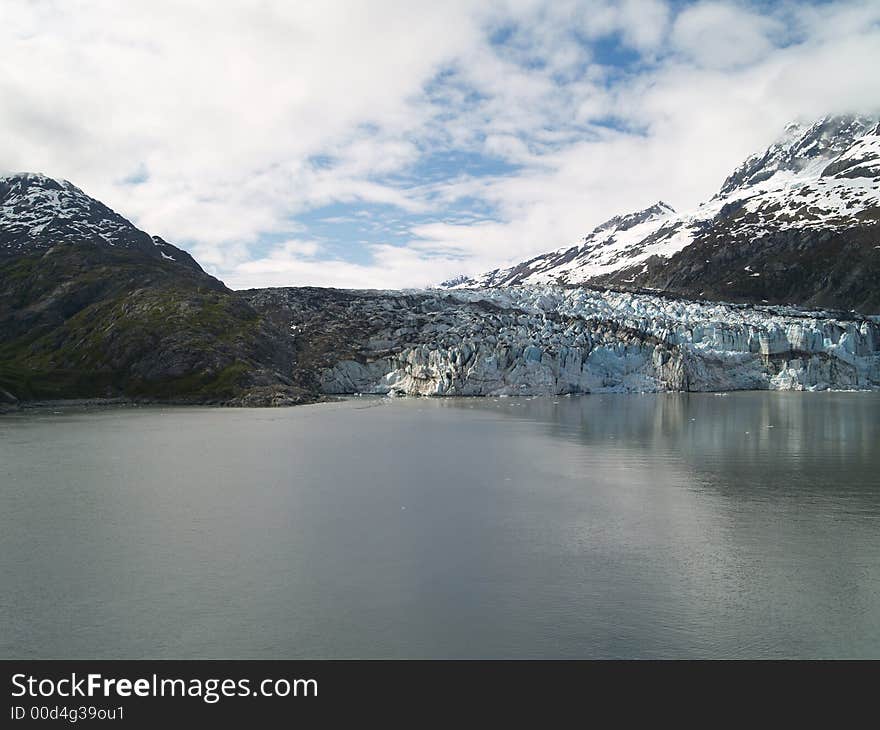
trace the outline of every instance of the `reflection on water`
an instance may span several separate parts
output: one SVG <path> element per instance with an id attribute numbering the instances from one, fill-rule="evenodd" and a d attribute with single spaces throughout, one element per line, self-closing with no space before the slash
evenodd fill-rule
<path id="1" fill-rule="evenodd" d="M 17 415 L 0 419 L 0 657 L 880 657 L 880 437 L 879 394 L 736 393 L 555 398 L 361 400 L 285 410 L 127 409 Z"/>
<path id="2" fill-rule="evenodd" d="M 441 401 L 445 406 L 480 408 L 553 425 L 552 435 L 615 450 L 630 450 L 639 464 L 646 450 L 678 459 L 696 473 L 706 471 L 712 483 L 736 473 L 747 473 L 751 480 L 747 485 L 731 480 L 742 489 L 775 484 L 781 490 L 795 478 L 801 482 L 797 491 L 809 486 L 824 487 L 829 476 L 855 492 L 867 488 L 869 499 L 877 494 L 869 469 L 858 475 L 851 470 L 873 463 L 875 449 L 880 442 L 880 399 L 877 394 L 826 393 L 765 393 L 697 394 L 666 394 L 620 397 L 615 395 L 575 398 L 481 399 Z M 790 479 L 779 479 L 782 471 L 789 472 Z M 834 477 L 838 468 L 848 472 Z"/>

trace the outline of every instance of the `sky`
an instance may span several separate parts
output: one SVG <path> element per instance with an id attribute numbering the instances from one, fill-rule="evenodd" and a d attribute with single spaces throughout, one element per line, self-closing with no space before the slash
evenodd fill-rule
<path id="1" fill-rule="evenodd" d="M 374 288 L 428 286 L 459 274 L 475 274 L 573 243 L 609 217 L 663 200 L 683 211 L 710 197 L 741 160 L 772 142 L 791 120 L 810 121 L 828 113 L 877 113 L 880 104 L 880 2 L 668 2 L 664 0 L 443 0 L 277 0 L 1 0 L 0 19 L 0 174 L 30 170 L 71 181 L 142 228 L 190 251 L 205 268 L 234 288 L 307 285 Z"/>

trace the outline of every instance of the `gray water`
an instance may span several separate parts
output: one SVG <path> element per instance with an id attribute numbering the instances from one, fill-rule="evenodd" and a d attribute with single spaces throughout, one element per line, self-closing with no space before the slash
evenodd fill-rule
<path id="1" fill-rule="evenodd" d="M 739 393 L 727 395 L 586 396 L 581 398 L 360 400 L 276 410 L 158 408 L 64 409 L 0 416 L 0 658 L 647 657 L 880 657 L 880 394 Z"/>

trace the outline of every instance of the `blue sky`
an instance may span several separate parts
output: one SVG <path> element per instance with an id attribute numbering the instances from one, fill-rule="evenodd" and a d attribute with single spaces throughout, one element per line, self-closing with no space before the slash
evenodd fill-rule
<path id="1" fill-rule="evenodd" d="M 746 155 L 770 143 L 788 121 L 841 111 L 876 112 L 880 99 L 880 4 L 869 1 L 802 3 L 486 0 L 333 2 L 321 3 L 85 0 L 75 4 L 45 0 L 8 0 L 0 6 L 0 103 L 0 171 L 31 170 L 69 179 L 151 232 L 187 248 L 211 271 L 235 287 L 273 285 L 424 286 L 459 273 L 475 273 L 571 243 L 612 215 L 666 200 L 680 210 L 699 204 Z"/>

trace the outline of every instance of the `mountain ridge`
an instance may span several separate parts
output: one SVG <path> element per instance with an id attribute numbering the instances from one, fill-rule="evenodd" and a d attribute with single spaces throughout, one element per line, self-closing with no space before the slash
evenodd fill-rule
<path id="1" fill-rule="evenodd" d="M 45 249 L 65 242 L 88 243 L 101 248 L 118 247 L 137 250 L 149 257 L 173 261 L 202 272 L 201 267 L 190 254 L 156 236 L 151 236 L 101 202 L 93 198 L 69 181 L 55 179 L 40 173 L 23 172 L 0 177 L 0 256 Z"/>
<path id="2" fill-rule="evenodd" d="M 880 272 L 880 206 L 880 122 L 874 117 L 842 115 L 824 117 L 808 125 L 789 125 L 782 137 L 762 152 L 749 157 L 727 177 L 716 194 L 697 208 L 677 213 L 664 203 L 663 215 L 644 215 L 659 205 L 609 219 L 577 243 L 475 277 L 461 276 L 440 284 L 441 289 L 514 285 L 610 286 L 635 290 L 653 290 L 686 297 L 827 307 L 880 312 L 880 293 L 873 284 Z M 615 221 L 637 221 L 626 228 L 615 227 Z M 783 276 L 780 267 L 793 270 Z"/>

